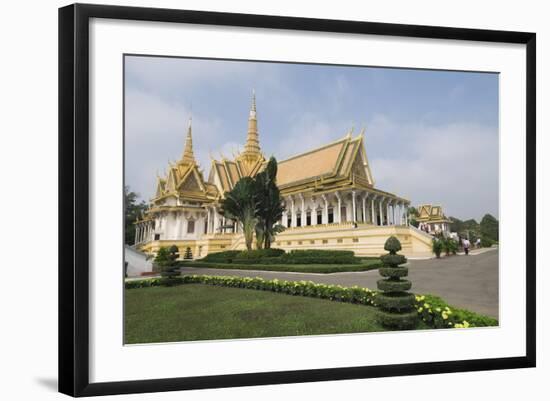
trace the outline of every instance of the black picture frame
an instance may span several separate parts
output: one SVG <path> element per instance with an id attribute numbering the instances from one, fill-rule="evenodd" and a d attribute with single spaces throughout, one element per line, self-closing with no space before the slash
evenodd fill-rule
<path id="1" fill-rule="evenodd" d="M 59 9 L 59 279 L 59 391 L 72 396 L 87 396 L 196 389 L 366 378 L 535 367 L 536 362 L 536 251 L 536 183 L 535 179 L 536 151 L 536 33 L 425 26 L 243 14 L 99 5 L 73 4 Z M 240 27 L 329 32 L 522 44 L 526 45 L 526 195 L 526 328 L 526 355 L 519 357 L 386 365 L 222 375 L 95 383 L 89 382 L 89 222 L 89 130 L 89 83 L 88 79 L 89 43 L 89 22 L 91 18 L 150 21 Z"/>

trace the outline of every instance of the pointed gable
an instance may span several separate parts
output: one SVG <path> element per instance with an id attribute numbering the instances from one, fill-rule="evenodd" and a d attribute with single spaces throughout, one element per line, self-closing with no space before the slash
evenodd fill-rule
<path id="1" fill-rule="evenodd" d="M 162 178 L 157 178 L 157 186 L 155 194 L 155 198 L 158 198 L 164 195 L 165 189 L 165 180 L 161 179 Z"/>
<path id="2" fill-rule="evenodd" d="M 172 192 L 176 190 L 176 183 L 175 170 L 172 168 L 170 168 L 166 182 L 165 190 L 168 192 Z"/>
<path id="3" fill-rule="evenodd" d="M 197 192 L 202 191 L 202 188 L 197 179 L 196 174 L 195 175 L 193 171 L 190 175 L 189 173 L 186 178 L 182 182 L 179 187 L 180 192 L 187 192 L 185 191 L 193 192 Z"/>

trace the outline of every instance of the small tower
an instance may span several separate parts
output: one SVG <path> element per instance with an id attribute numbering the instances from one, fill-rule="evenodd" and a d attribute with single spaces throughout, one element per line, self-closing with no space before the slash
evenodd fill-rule
<path id="1" fill-rule="evenodd" d="M 192 163 L 195 161 L 193 152 L 192 133 L 192 120 L 190 116 L 188 127 L 184 150 L 181 161 L 185 163 Z"/>
<path id="2" fill-rule="evenodd" d="M 255 96 L 255 92 L 253 91 L 252 103 L 251 108 L 249 115 L 248 126 L 247 138 L 244 150 L 241 155 L 245 158 L 249 160 L 256 160 L 262 156 L 259 143 L 259 137 L 257 125 L 256 100 Z"/>

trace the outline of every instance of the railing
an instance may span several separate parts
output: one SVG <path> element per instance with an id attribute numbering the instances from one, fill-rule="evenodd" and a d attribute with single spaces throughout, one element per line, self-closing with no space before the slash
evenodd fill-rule
<path id="1" fill-rule="evenodd" d="M 423 235 L 431 239 L 433 238 L 433 235 L 430 234 L 412 225 L 409 225 L 410 228 L 414 230 L 414 231 Z"/>

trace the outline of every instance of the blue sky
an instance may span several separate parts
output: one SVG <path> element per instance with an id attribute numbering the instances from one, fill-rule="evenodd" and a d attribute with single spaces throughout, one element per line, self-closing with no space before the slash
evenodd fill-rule
<path id="1" fill-rule="evenodd" d="M 481 73 L 316 65 L 127 56 L 125 62 L 125 117 L 126 183 L 144 199 L 149 199 L 154 193 L 157 172 L 162 175 L 170 160 L 176 161 L 182 153 L 189 116 L 193 116 L 193 137 L 195 154 L 207 178 L 211 155 L 217 159 L 222 154 L 229 158 L 241 148 L 245 141 L 252 89 L 256 92 L 261 147 L 265 154 L 281 159 L 343 137 L 354 126 L 357 134 L 364 126 L 366 149 L 377 188 L 409 198 L 413 205 L 425 203 L 442 204 L 446 214 L 462 218 L 481 218 L 486 212 L 498 216 L 498 74 Z"/>

